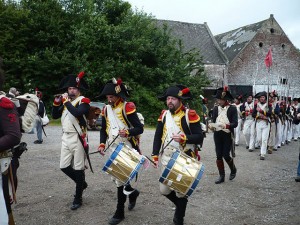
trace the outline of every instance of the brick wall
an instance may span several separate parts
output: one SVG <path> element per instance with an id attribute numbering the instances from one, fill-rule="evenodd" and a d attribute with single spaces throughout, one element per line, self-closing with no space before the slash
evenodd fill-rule
<path id="1" fill-rule="evenodd" d="M 283 90 L 289 88 L 289 96 L 300 97 L 300 52 L 295 48 L 277 22 L 272 17 L 266 21 L 260 30 L 249 43 L 229 65 L 228 70 L 228 83 L 234 85 L 253 85 L 254 83 L 257 85 L 267 85 L 269 82 L 269 86 L 279 90 L 280 88 Z M 264 59 L 271 45 L 272 48 L 273 64 L 269 73 L 265 65 Z M 281 85 L 277 87 L 279 78 L 288 79 L 288 85 Z"/>

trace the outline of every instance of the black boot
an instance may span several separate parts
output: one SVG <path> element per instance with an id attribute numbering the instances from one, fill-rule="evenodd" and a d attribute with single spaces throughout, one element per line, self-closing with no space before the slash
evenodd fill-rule
<path id="1" fill-rule="evenodd" d="M 215 184 L 219 184 L 224 182 L 225 180 L 225 174 L 224 163 L 222 159 L 220 160 L 216 160 L 216 162 L 219 172 L 220 177 L 219 175 L 219 177 L 215 182 Z"/>
<path id="2" fill-rule="evenodd" d="M 186 208 L 188 200 L 187 198 L 177 198 L 176 204 L 176 208 L 174 216 L 173 221 L 175 225 L 182 225 L 184 224 L 184 220 Z"/>
<path id="3" fill-rule="evenodd" d="M 139 195 L 139 191 L 135 189 L 129 196 L 129 201 L 128 210 L 131 210 L 135 207 L 137 198 Z"/>
<path id="4" fill-rule="evenodd" d="M 70 166 L 69 166 L 65 168 L 61 168 L 62 172 L 63 172 L 69 177 L 76 183 L 76 179 L 75 170 Z M 85 180 L 84 178 L 83 189 L 85 189 L 89 186 L 88 185 Z"/>
<path id="5" fill-rule="evenodd" d="M 76 185 L 76 189 L 73 203 L 71 207 L 71 210 L 75 210 L 81 207 L 82 203 L 82 195 L 84 188 L 85 177 L 84 170 L 74 170 Z"/>
<path id="6" fill-rule="evenodd" d="M 127 197 L 123 192 L 123 190 L 124 186 L 120 186 L 122 187 L 118 187 L 117 194 L 118 199 L 117 208 L 115 213 L 113 217 L 109 220 L 109 224 L 112 225 L 114 225 L 118 224 L 125 218 L 124 213 L 124 205 L 126 201 L 126 197 Z"/>
<path id="7" fill-rule="evenodd" d="M 175 191 L 173 191 L 169 194 L 164 196 L 166 197 L 176 205 L 174 206 L 177 206 L 177 202 L 178 198 L 176 195 Z"/>
<path id="8" fill-rule="evenodd" d="M 236 176 L 237 170 L 234 163 L 233 158 L 229 159 L 231 160 L 226 160 L 227 163 L 231 171 L 229 178 L 229 180 L 233 180 Z"/>

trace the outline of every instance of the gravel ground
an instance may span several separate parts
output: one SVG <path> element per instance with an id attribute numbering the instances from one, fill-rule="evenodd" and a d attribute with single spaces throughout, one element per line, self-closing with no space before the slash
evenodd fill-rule
<path id="1" fill-rule="evenodd" d="M 225 183 L 219 185 L 213 184 L 219 175 L 215 163 L 214 143 L 210 132 L 204 142 L 204 148 L 201 152 L 201 160 L 205 167 L 205 171 L 197 188 L 189 199 L 186 213 L 185 224 L 192 225 L 223 225 L 228 224 L 245 225 L 262 224 L 260 225 L 300 224 L 299 208 L 300 204 L 300 184 L 294 181 L 298 164 L 299 142 L 293 142 L 270 155 L 263 161 L 259 160 L 258 150 L 250 153 L 245 148 L 245 143 L 242 136 L 241 145 L 237 147 L 235 160 L 238 172 L 236 177 L 233 181 L 229 181 L 227 176 Z M 75 211 L 70 210 L 75 188 L 74 183 L 59 170 L 59 162 L 61 139 L 61 126 L 47 126 L 45 129 L 48 137 L 44 137 L 43 144 L 33 144 L 37 134 L 23 134 L 23 141 L 28 143 L 28 151 L 21 156 L 20 165 L 18 172 L 19 184 L 17 192 L 17 203 L 13 207 L 16 224 L 29 225 L 52 224 L 50 225 L 105 224 L 115 211 L 116 203 L 116 188 L 109 176 L 102 171 L 103 166 L 108 158 L 109 154 L 103 157 L 97 154 L 91 155 L 94 174 L 87 170 L 86 177 L 89 187 L 84 191 L 83 200 L 83 206 Z M 158 184 L 159 171 L 151 167 L 140 172 L 138 181 L 131 184 L 142 192 L 133 211 L 125 210 L 125 219 L 120 225 L 171 225 L 174 212 L 172 204 L 164 197 L 159 194 Z M 142 149 L 144 155 L 150 156 L 154 133 L 154 129 L 146 129 L 142 137 Z M 91 151 L 95 151 L 99 141 L 99 132 L 90 130 L 89 135 Z M 230 169 L 226 164 L 227 175 Z"/>

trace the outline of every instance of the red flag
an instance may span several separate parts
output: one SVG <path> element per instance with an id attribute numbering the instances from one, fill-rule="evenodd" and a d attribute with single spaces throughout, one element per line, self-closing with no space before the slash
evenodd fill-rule
<path id="1" fill-rule="evenodd" d="M 267 67 L 271 67 L 272 65 L 272 49 L 270 48 L 265 58 L 265 63 Z"/>

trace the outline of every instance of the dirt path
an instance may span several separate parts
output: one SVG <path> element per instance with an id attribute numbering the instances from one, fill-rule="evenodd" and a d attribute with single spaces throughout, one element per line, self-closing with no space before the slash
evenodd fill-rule
<path id="1" fill-rule="evenodd" d="M 186 214 L 185 225 L 222 225 L 229 224 L 252 225 L 257 224 L 261 225 L 300 224 L 299 208 L 300 204 L 300 184 L 294 181 L 298 164 L 299 142 L 294 142 L 267 156 L 265 161 L 259 160 L 258 150 L 251 153 L 246 150 L 243 137 L 236 151 L 237 177 L 232 181 L 228 181 L 228 175 L 224 184 L 219 185 L 213 184 L 218 175 L 215 161 L 214 144 L 212 140 L 212 134 L 209 134 L 204 143 L 204 149 L 201 153 L 202 161 L 205 166 L 205 172 L 197 188 L 189 200 Z M 108 153 L 104 158 L 97 154 L 91 156 L 92 163 L 95 173 L 86 172 L 86 179 L 89 185 L 83 196 L 83 206 L 76 211 L 70 211 L 70 207 L 73 197 L 75 186 L 59 169 L 59 161 L 61 138 L 61 126 L 47 126 L 46 131 L 48 137 L 44 137 L 44 143 L 40 145 L 33 144 L 37 134 L 25 134 L 22 140 L 28 143 L 28 151 L 22 155 L 18 172 L 19 184 L 17 195 L 18 203 L 13 206 L 16 224 L 25 225 L 36 225 L 47 224 L 52 225 L 105 224 L 114 212 L 116 205 L 116 188 L 110 180 L 110 176 L 101 171 L 108 157 Z M 159 194 L 158 184 L 159 172 L 151 167 L 147 170 L 141 171 L 138 182 L 132 184 L 139 189 L 141 193 L 135 209 L 131 211 L 125 210 L 125 219 L 120 225 L 171 225 L 174 212 L 171 203 L 164 197 Z M 144 154 L 150 156 L 153 138 L 154 130 L 146 129 L 142 137 L 142 149 Z M 89 132 L 91 151 L 95 151 L 99 143 L 99 132 Z M 227 175 L 229 170 L 226 165 Z"/>

